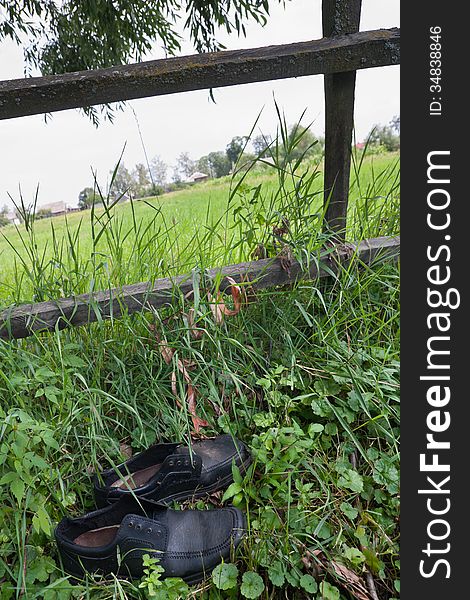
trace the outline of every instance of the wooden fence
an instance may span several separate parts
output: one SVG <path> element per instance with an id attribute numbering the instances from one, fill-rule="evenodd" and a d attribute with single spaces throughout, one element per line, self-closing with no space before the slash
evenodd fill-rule
<path id="1" fill-rule="evenodd" d="M 335 253 L 338 262 L 349 262 L 352 258 L 369 264 L 379 254 L 396 257 L 399 252 L 399 238 L 378 238 L 361 242 L 356 245 L 343 245 L 348 201 L 356 71 L 360 69 L 400 64 L 400 29 L 359 32 L 361 0 L 322 0 L 323 39 L 318 40 L 253 49 L 200 54 L 81 72 L 0 82 L 0 120 L 138 98 L 324 73 L 325 101 L 325 162 L 324 175 L 325 227 L 336 234 L 339 244 Z M 40 330 L 48 330 L 91 322 L 101 317 L 119 316 L 123 311 L 132 312 L 169 303 L 177 290 L 188 291 L 192 285 L 190 276 L 181 276 L 174 279 L 165 279 L 49 302 L 12 308 L 0 314 L 0 338 L 21 338 Z M 281 259 L 262 260 L 214 269 L 208 273 L 209 277 L 229 275 L 239 280 L 242 275 L 258 288 L 286 284 L 301 278 L 313 278 L 324 275 L 331 266 L 331 255 L 327 252 L 320 260 L 319 265 L 306 270 L 295 262 L 288 271 L 282 269 Z"/>

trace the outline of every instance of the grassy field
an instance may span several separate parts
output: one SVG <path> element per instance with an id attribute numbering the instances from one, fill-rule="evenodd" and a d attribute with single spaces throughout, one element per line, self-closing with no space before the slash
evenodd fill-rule
<path id="1" fill-rule="evenodd" d="M 0 306 L 14 302 L 47 299 L 171 275 L 189 270 L 197 264 L 214 266 L 247 260 L 258 243 L 268 243 L 269 228 L 287 214 L 292 221 L 293 235 L 299 237 L 299 230 L 317 230 L 323 198 L 322 179 L 319 167 L 314 162 L 299 165 L 294 174 L 286 172 L 281 175 L 276 167 L 268 167 L 236 178 L 235 183 L 228 177 L 197 184 L 190 188 L 137 202 L 117 205 L 108 211 L 88 211 L 37 221 L 31 233 L 23 225 L 17 230 L 13 225 L 0 229 Z M 396 231 L 399 166 L 397 154 L 368 157 L 352 174 L 350 216 L 348 238 L 361 239 L 375 235 L 371 229 L 383 218 L 381 228 L 387 235 Z"/>
<path id="2" fill-rule="evenodd" d="M 70 598 L 123 599 L 234 598 L 343 600 L 377 596 L 380 600 L 399 598 L 399 266 L 383 262 L 361 270 L 355 264 L 326 280 L 258 293 L 238 314 L 216 323 L 204 289 L 168 309 L 0 344 L 0 599 L 31 598 L 66 600 Z M 320 233 L 322 185 L 315 166 L 305 162 L 284 171 L 274 168 L 257 169 L 243 178 L 213 181 L 144 202 L 118 206 L 101 214 L 83 213 L 35 223 L 32 228 L 0 229 L 0 305 L 51 298 L 249 258 L 260 245 L 272 256 L 281 243 L 273 237 L 273 228 L 288 221 L 288 231 L 283 240 L 298 258 L 313 256 L 328 238 Z M 189 440 L 194 432 L 183 379 L 176 366 L 179 358 L 192 362 L 191 379 L 197 392 L 197 414 L 209 423 L 203 434 L 232 433 L 250 445 L 255 463 L 224 495 L 218 494 L 195 505 L 205 510 L 230 502 L 247 512 L 249 533 L 231 565 L 199 586 L 190 589 L 180 580 L 159 582 L 156 595 L 150 595 L 151 575 L 138 582 L 88 580 L 73 586 L 61 570 L 52 536 L 53 526 L 65 515 L 78 515 L 93 508 L 90 481 L 92 472 L 118 463 L 131 448 L 134 453 L 156 441 Z M 352 179 L 348 235 L 349 239 L 398 233 L 399 168 L 397 155 L 382 155 L 356 161 Z M 164 362 L 155 333 L 176 351 L 170 364 Z M 194 339 L 188 317 L 190 308 L 204 336 Z M 182 408 L 176 403 L 170 383 L 173 371 Z"/>

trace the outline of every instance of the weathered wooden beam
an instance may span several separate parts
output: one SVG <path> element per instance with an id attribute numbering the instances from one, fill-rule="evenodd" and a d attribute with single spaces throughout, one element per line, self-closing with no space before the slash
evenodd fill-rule
<path id="1" fill-rule="evenodd" d="M 140 283 L 100 292 L 46 302 L 10 308 L 0 314 L 0 338 L 9 339 L 26 337 L 37 331 L 60 329 L 70 326 L 81 325 L 94 322 L 100 319 L 115 318 L 151 308 L 157 308 L 168 305 L 193 289 L 193 279 L 190 274 L 171 278 L 158 279 L 154 282 Z M 400 238 L 381 237 L 362 241 L 358 244 L 345 244 L 326 249 L 322 254 L 318 265 L 313 261 L 308 270 L 304 270 L 298 262 L 293 262 L 287 270 L 279 259 L 265 259 L 257 261 L 237 264 L 208 270 L 205 275 L 207 281 L 221 280 L 220 289 L 225 290 L 231 285 L 224 277 L 229 276 L 238 282 L 249 282 L 254 289 L 259 289 L 282 285 L 291 284 L 301 279 L 314 279 L 325 276 L 338 269 L 340 264 L 348 264 L 352 259 L 370 265 L 377 257 L 392 258 L 399 256 Z"/>
<path id="2" fill-rule="evenodd" d="M 209 53 L 145 62 L 129 65 L 43 77 L 0 81 L 0 119 L 32 115 L 144 97 L 162 95 L 187 91 L 325 73 L 333 73 L 399 63 L 399 29 L 363 32 L 348 36 L 252 49 Z"/>
<path id="3" fill-rule="evenodd" d="M 354 103 L 356 71 L 328 74 L 324 76 L 325 107 L 325 135 L 324 200 L 327 207 L 325 214 L 325 224 L 328 229 L 336 232 L 339 238 L 344 238 L 346 226 L 349 186 L 352 135 L 354 111 Z M 353 35 L 359 30 L 361 7 L 361 0 L 323 0 L 322 10 L 323 28 L 324 37 L 336 36 Z"/>

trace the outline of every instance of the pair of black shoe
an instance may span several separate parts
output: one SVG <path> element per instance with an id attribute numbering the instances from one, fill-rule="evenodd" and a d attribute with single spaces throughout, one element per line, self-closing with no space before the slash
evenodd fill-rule
<path id="1" fill-rule="evenodd" d="M 197 510 L 173 510 L 167 507 L 173 502 L 201 497 L 224 488 L 232 482 L 232 464 L 236 465 L 241 472 L 245 471 L 252 460 L 245 445 L 227 434 L 193 443 L 190 448 L 182 444 L 160 444 L 152 447 L 113 469 L 104 472 L 94 478 L 94 493 L 98 510 L 75 519 L 65 518 L 57 526 L 55 535 L 64 569 L 79 580 L 88 572 L 105 576 L 112 573 L 124 578 L 140 578 L 143 573 L 143 556 L 147 554 L 158 559 L 166 577 L 181 577 L 190 584 L 200 582 L 219 562 L 229 560 L 231 551 L 239 545 L 246 530 L 246 519 L 241 511 L 233 507 L 203 511 Z"/>

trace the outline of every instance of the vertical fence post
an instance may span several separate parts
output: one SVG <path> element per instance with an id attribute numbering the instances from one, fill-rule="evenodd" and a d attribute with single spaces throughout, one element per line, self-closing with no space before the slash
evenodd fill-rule
<path id="1" fill-rule="evenodd" d="M 325 155 L 324 178 L 324 203 L 328 204 L 325 216 L 325 225 L 331 231 L 336 232 L 338 237 L 344 238 L 346 226 L 346 220 L 348 201 L 354 107 L 354 100 L 356 71 L 324 75 L 325 111 Z M 323 37 L 329 37 L 358 32 L 359 26 L 362 0 L 322 0 L 322 11 Z"/>

